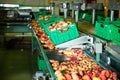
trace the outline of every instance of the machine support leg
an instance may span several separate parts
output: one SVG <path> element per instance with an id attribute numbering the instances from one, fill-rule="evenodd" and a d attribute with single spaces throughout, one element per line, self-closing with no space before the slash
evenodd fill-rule
<path id="1" fill-rule="evenodd" d="M 93 9 L 92 14 L 92 24 L 94 24 L 95 20 L 95 9 Z"/>
<path id="2" fill-rule="evenodd" d="M 53 16 L 54 14 L 54 7 L 51 7 L 51 10 Z"/>
<path id="3" fill-rule="evenodd" d="M 76 10 L 75 13 L 75 21 L 77 25 L 78 22 L 78 16 L 79 10 Z"/>
<path id="4" fill-rule="evenodd" d="M 111 10 L 111 17 L 110 15 L 111 23 L 114 19 L 114 12 L 115 11 Z"/>
<path id="5" fill-rule="evenodd" d="M 102 52 L 102 43 L 96 42 L 95 44 L 96 56 L 96 61 L 99 62 L 100 60 L 100 56 Z"/>
<path id="6" fill-rule="evenodd" d="M 100 60 L 100 53 L 97 53 L 96 56 L 96 61 L 99 62 Z"/>
<path id="7" fill-rule="evenodd" d="M 72 18 L 74 18 L 74 9 L 72 9 Z"/>
<path id="8" fill-rule="evenodd" d="M 64 17 L 66 21 L 67 15 L 67 9 L 64 9 Z"/>

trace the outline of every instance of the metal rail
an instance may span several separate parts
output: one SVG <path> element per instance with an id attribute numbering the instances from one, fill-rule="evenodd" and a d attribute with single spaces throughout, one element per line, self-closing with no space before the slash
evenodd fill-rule
<path id="1" fill-rule="evenodd" d="M 39 40 L 34 31 L 31 32 L 33 32 L 33 36 L 31 37 L 35 37 L 37 41 L 39 50 L 41 51 L 43 57 L 46 64 L 47 68 L 48 69 L 50 73 L 52 78 L 54 79 L 52 80 L 57 80 L 57 79 L 51 66 L 47 57 L 44 49 L 42 45 Z M 32 44 L 33 44 L 33 43 L 32 42 Z"/>

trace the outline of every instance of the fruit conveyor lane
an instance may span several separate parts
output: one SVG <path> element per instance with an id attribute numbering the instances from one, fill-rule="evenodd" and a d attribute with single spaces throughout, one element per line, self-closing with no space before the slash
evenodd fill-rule
<path id="1" fill-rule="evenodd" d="M 45 59 L 45 63 L 46 63 L 47 67 L 51 75 L 53 78 L 56 78 L 56 77 L 53 70 L 52 67 L 49 62 L 48 56 L 47 56 L 45 51 L 46 51 L 46 49 L 43 48 L 43 45 L 40 42 L 35 32 L 34 29 L 32 29 L 33 30 L 33 38 L 36 38 L 38 47 L 40 49 L 41 52 L 39 53 L 43 55 L 43 57 Z M 95 62 L 98 63 L 100 66 L 102 66 L 104 69 L 110 69 L 110 68 L 108 68 L 108 66 L 106 66 L 104 64 L 99 63 L 94 60 L 94 59 L 87 50 L 86 51 L 84 51 L 86 55 L 89 56 L 90 58 L 93 59 Z M 34 49 L 34 42 L 33 43 L 32 45 L 33 47 L 32 49 Z M 35 41 L 33 40 L 33 41 Z M 47 50 L 48 50 L 48 49 Z M 34 50 L 33 50 L 34 51 Z"/>
<path id="2" fill-rule="evenodd" d="M 54 72 L 51 66 L 50 65 L 49 61 L 45 53 L 45 50 L 39 40 L 37 36 L 36 35 L 36 34 L 32 28 L 32 51 L 34 52 L 34 47 L 35 49 L 34 42 L 35 40 L 33 40 L 35 37 L 37 44 L 37 45 L 40 51 L 39 54 L 43 54 L 42 55 L 45 61 L 47 67 L 50 73 L 52 78 L 55 79 L 56 79 L 56 75 L 55 77 Z"/>

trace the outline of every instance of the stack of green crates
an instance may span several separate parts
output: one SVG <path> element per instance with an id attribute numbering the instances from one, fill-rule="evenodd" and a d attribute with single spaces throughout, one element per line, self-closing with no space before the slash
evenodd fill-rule
<path id="1" fill-rule="evenodd" d="M 92 15 L 88 13 L 80 13 L 79 16 L 80 20 L 83 20 L 88 22 L 92 22 Z"/>
<path id="2" fill-rule="evenodd" d="M 44 16 L 48 14 L 44 11 L 39 11 L 41 12 L 35 12 L 33 13 L 35 20 L 38 20 L 39 16 L 43 15 L 41 16 Z"/>
<path id="3" fill-rule="evenodd" d="M 97 17 L 97 21 L 104 21 L 106 19 L 104 17 L 98 16 Z"/>
<path id="4" fill-rule="evenodd" d="M 113 34 L 114 25 L 112 24 L 107 23 L 103 22 L 96 21 L 95 28 L 95 34 L 100 37 L 107 40 L 112 40 L 112 32 Z"/>
<path id="5" fill-rule="evenodd" d="M 55 16 L 54 15 L 43 15 L 45 16 L 41 15 L 38 17 L 43 17 L 47 16 L 49 19 L 48 20 L 42 19 L 37 21 L 39 21 L 48 23 L 49 21 L 54 20 Z"/>
<path id="6" fill-rule="evenodd" d="M 100 37 L 104 39 L 113 41 L 114 42 L 119 45 L 120 45 L 120 19 L 117 19 L 111 22 L 110 23 L 110 18 L 109 17 L 105 18 L 101 17 L 98 17 L 98 21 L 96 21 L 95 28 L 95 34 Z"/>
<path id="7" fill-rule="evenodd" d="M 115 27 L 113 31 L 113 35 L 112 33 L 113 37 L 112 41 L 119 45 L 120 45 L 120 19 L 115 19 L 112 23 Z"/>
<path id="8" fill-rule="evenodd" d="M 51 15 L 46 15 L 50 18 L 47 20 L 43 19 L 39 20 L 36 21 L 41 25 L 39 26 L 44 27 L 44 25 L 48 24 L 49 23 L 53 22 L 53 21 L 55 18 L 55 16 Z M 40 15 L 39 17 L 46 17 L 41 15 Z"/>
<path id="9" fill-rule="evenodd" d="M 33 14 L 36 21 L 38 19 L 39 15 L 39 13 L 38 12 L 34 12 Z"/>
<path id="10" fill-rule="evenodd" d="M 120 19 L 114 19 L 116 20 L 112 21 L 112 24 L 117 25 L 115 26 L 120 26 Z"/>
<path id="11" fill-rule="evenodd" d="M 112 41 L 119 45 L 120 45 L 120 26 L 118 25 L 114 25 L 114 29 L 112 35 Z"/>
<path id="12" fill-rule="evenodd" d="M 38 22 L 43 29 L 44 29 L 50 24 L 61 21 L 64 21 L 64 18 L 57 17 L 53 16 L 51 16 L 49 20 L 38 20 Z"/>
<path id="13" fill-rule="evenodd" d="M 50 19 L 48 20 L 37 20 L 38 24 L 39 22 L 40 27 L 42 27 L 42 28 L 52 41 L 55 45 L 57 45 L 68 41 L 76 38 L 79 37 L 79 33 L 77 27 L 75 23 L 70 24 L 72 25 L 66 26 L 57 30 L 51 31 L 48 30 L 49 26 L 57 22 L 64 21 L 65 21 L 64 18 L 57 17 L 52 15 L 46 15 L 50 17 Z M 64 32 L 60 32 L 65 29 L 66 27 L 68 30 Z"/>

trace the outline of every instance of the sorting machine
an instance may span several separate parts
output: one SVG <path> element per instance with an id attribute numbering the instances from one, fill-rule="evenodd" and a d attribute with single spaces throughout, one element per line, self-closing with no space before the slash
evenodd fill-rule
<path id="1" fill-rule="evenodd" d="M 0 25 L 0 30 L 1 34 L 3 32 L 9 33 L 10 32 L 30 32 L 30 30 L 31 29 L 27 28 L 30 24 L 31 19 L 30 12 L 32 10 L 28 9 L 27 10 L 26 12 L 24 9 L 24 13 L 22 10 L 19 10 L 19 6 L 12 7 L 10 6 L 6 7 L 2 6 L 4 7 L 0 7 L 0 13 L 1 11 L 0 16 L 1 14 L 0 19 L 0 23 L 1 27 Z"/>
<path id="2" fill-rule="evenodd" d="M 114 71 L 117 72 L 118 76 L 119 79 L 120 72 L 119 74 L 120 69 L 119 71 L 120 63 L 119 56 L 119 52 L 116 51 L 119 51 L 120 47 L 118 46 L 116 46 L 116 50 L 113 50 L 113 48 L 110 48 L 116 45 L 109 45 L 111 46 L 107 45 L 105 50 L 103 47 L 105 47 L 105 44 L 107 44 L 107 42 L 98 38 L 94 36 L 83 34 L 85 35 L 78 38 L 67 42 L 56 46 L 57 48 L 64 50 L 75 49 L 79 49 L 79 48 L 83 50 L 85 54 L 95 61 L 95 62 L 101 66 L 105 69 L 109 69 Z M 39 56 L 40 61 L 41 60 L 40 64 L 38 61 L 38 67 L 42 66 L 44 68 L 42 68 L 34 74 L 33 80 L 35 79 L 35 80 L 40 78 L 42 80 L 57 80 L 57 79 L 54 73 L 54 70 L 53 70 L 51 65 L 49 61 L 51 59 L 56 59 L 57 57 L 57 60 L 62 61 L 60 60 L 65 61 L 65 58 L 60 56 L 58 56 L 56 51 L 52 51 L 47 49 L 44 49 L 42 45 L 39 41 L 37 37 L 34 32 L 33 30 L 33 38 L 36 38 L 37 43 L 36 46 L 40 52 L 38 52 Z M 94 50 L 96 50 L 96 55 L 92 55 L 94 54 Z M 35 45 L 33 44 L 34 47 L 32 48 L 35 48 Z M 35 41 L 35 40 L 36 39 L 32 40 Z M 47 54 L 51 54 L 51 55 L 49 55 Z M 114 55 L 117 54 L 117 56 Z M 114 54 L 111 54 L 112 53 Z M 51 56 L 52 54 L 52 57 Z"/>
<path id="3" fill-rule="evenodd" d="M 99 65 L 105 69 L 109 69 L 115 71 L 118 75 L 118 80 L 120 79 L 120 46 L 117 45 L 111 42 L 109 42 L 105 40 L 92 35 L 86 34 L 80 32 L 81 36 L 80 36 L 77 38 L 66 42 L 58 45 L 55 45 L 55 47 L 61 50 L 62 50 L 78 49 L 79 48 L 83 50 L 85 54 L 93 60 Z M 40 63 L 38 63 L 38 67 L 40 67 L 38 71 L 37 71 L 33 77 L 33 80 L 39 80 L 37 79 L 44 80 L 57 80 L 56 75 L 55 77 L 54 70 L 52 68 L 51 63 L 50 65 L 49 59 L 53 58 L 54 59 L 65 61 L 65 60 L 64 56 L 55 55 L 58 54 L 57 52 L 53 50 L 45 49 L 42 44 L 37 37 L 35 32 L 30 24 L 30 15 L 24 15 L 21 20 L 16 18 L 14 19 L 10 16 L 15 17 L 16 15 L 16 14 L 12 12 L 8 12 L 10 13 L 5 13 L 10 15 L 3 19 L 8 19 L 2 21 L 1 24 L 3 26 L 0 26 L 1 29 L 0 30 L 1 33 L 6 32 L 31 32 L 32 34 L 32 51 L 33 53 L 36 48 L 38 51 L 38 60 L 40 60 Z M 10 24 L 9 20 L 15 20 L 14 24 L 13 21 Z M 50 54 L 52 55 L 49 55 Z"/>
<path id="4" fill-rule="evenodd" d="M 7 48 L 12 48 L 16 46 L 11 42 L 18 43 L 18 41 L 14 41 L 17 39 L 15 38 L 20 38 L 22 42 L 25 38 L 23 37 L 30 37 L 30 35 L 25 33 L 31 33 L 31 29 L 29 28 L 31 19 L 30 11 L 32 10 L 28 9 L 24 9 L 26 10 L 20 9 L 19 10 L 19 5 L 13 5 L 15 6 L 11 5 L 5 5 L 1 7 L 0 8 L 0 16 L 1 14 L 0 19 L 0 36 L 4 39 L 2 39 Z M 19 42 L 19 44 L 23 44 L 25 48 L 26 47 L 30 47 L 25 45 L 27 43 L 25 42 L 26 43 Z M 9 38 L 12 39 L 10 38 L 14 39 L 10 41 L 10 44 L 8 44 L 9 42 L 8 40 Z M 21 45 L 17 45 L 17 47 L 21 47 Z M 14 7 L 11 7 L 12 6 Z"/>
<path id="5" fill-rule="evenodd" d="M 118 75 L 118 80 L 119 80 L 120 76 L 120 69 L 119 71 L 120 63 L 120 54 L 118 53 L 120 53 L 119 49 L 120 51 L 120 46 L 112 42 L 107 41 L 102 38 L 99 38 L 99 37 L 88 34 L 85 34 L 80 32 L 80 34 L 84 34 L 83 35 L 76 39 L 71 40 L 61 44 L 54 46 L 56 47 L 60 50 L 64 50 L 77 49 L 79 48 L 83 50 L 86 55 L 88 56 L 98 64 L 105 69 L 109 69 L 116 72 Z M 36 35 L 36 34 L 33 29 L 33 52 L 35 47 L 39 50 L 38 54 L 39 52 L 38 61 L 38 66 L 40 71 L 36 72 L 33 78 L 33 79 L 52 80 L 57 80 L 57 78 L 56 77 L 53 69 L 50 62 L 48 61 L 52 58 L 52 59 L 56 59 L 56 57 L 58 61 L 65 61 L 65 58 L 57 55 L 54 55 L 59 53 L 58 52 L 49 50 L 44 48 L 42 44 L 38 42 L 40 41 L 39 40 Z M 87 6 L 88 9 L 93 9 L 93 13 L 92 17 L 93 16 L 92 22 L 94 25 L 95 21 L 95 9 L 100 10 L 101 8 L 102 7 L 98 8 L 96 7 L 100 4 L 95 4 Z M 80 10 L 79 9 L 79 6 L 82 6 L 80 5 L 74 4 L 76 11 Z M 78 16 L 77 18 L 78 13 L 76 13 L 76 23 Z M 66 12 L 64 15 L 66 19 Z M 47 55 L 50 54 L 52 55 Z M 101 3 L 100 5 L 102 5 Z M 53 55 L 52 56 L 52 57 L 50 56 Z M 66 11 L 66 8 L 65 9 Z M 34 43 L 35 42 L 37 43 Z M 51 53 L 54 53 L 52 54 Z M 41 66 L 43 67 L 40 67 Z"/>
<path id="6" fill-rule="evenodd" d="M 119 57 L 120 57 L 119 53 L 120 47 L 112 42 L 109 42 L 96 36 L 88 34 L 85 34 L 80 32 L 80 36 L 78 38 L 59 44 L 54 46 L 60 50 L 65 50 L 78 49 L 82 49 L 86 55 L 99 65 L 105 69 L 108 69 L 114 71 L 118 74 L 118 80 L 119 80 L 120 71 L 119 69 L 120 65 L 120 61 Z M 41 79 L 42 80 L 57 80 L 57 76 L 56 78 L 54 71 L 50 62 L 48 61 L 51 59 L 53 59 L 64 62 L 66 61 L 65 56 L 60 56 L 58 52 L 56 50 L 52 50 L 44 48 L 42 43 L 40 41 L 33 28 L 32 31 L 32 44 L 33 42 L 32 47 L 33 51 L 32 49 L 33 52 L 35 48 L 36 49 L 38 50 L 38 55 L 37 59 L 38 61 L 38 65 L 39 71 L 37 71 L 33 77 L 33 80 Z"/>

